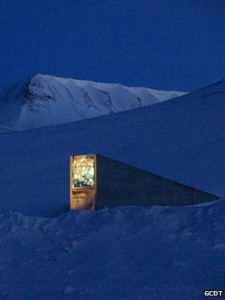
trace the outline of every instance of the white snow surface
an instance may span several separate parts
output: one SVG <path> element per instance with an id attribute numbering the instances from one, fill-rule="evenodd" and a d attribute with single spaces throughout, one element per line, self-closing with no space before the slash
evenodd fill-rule
<path id="1" fill-rule="evenodd" d="M 204 299 L 203 290 L 223 290 L 225 274 L 224 262 L 225 258 L 225 198 L 221 200 L 210 204 L 192 207 L 153 207 L 149 208 L 127 207 L 100 210 L 95 212 L 87 211 L 66 212 L 54 217 L 28 217 L 16 212 L 0 216 L 0 264 L 1 272 L 0 299 L 38 299 L 105 300 L 166 300 L 195 300 Z"/>
<path id="2" fill-rule="evenodd" d="M 192 300 L 206 299 L 203 295 L 204 290 L 224 290 L 225 274 L 225 197 L 225 113 L 224 106 L 225 80 L 177 99 L 131 111 L 45 128 L 11 133 L 0 136 L 0 267 L 1 271 L 0 292 L 0 299 L 97 300 Z M 69 197 L 69 154 L 98 153 L 221 196 L 219 201 L 193 206 L 171 207 L 173 206 L 143 208 L 139 207 L 121 207 L 96 211 L 68 211 Z"/>
<path id="3" fill-rule="evenodd" d="M 184 95 L 184 92 L 170 91 L 161 91 L 145 88 L 141 88 L 129 87 L 118 84 L 110 84 L 61 78 L 46 75 L 36 74 L 16 84 L 0 89 L 0 134 L 2 126 L 17 131 L 66 123 L 83 119 L 97 117 L 102 115 L 124 111 L 154 104 L 173 98 Z"/>

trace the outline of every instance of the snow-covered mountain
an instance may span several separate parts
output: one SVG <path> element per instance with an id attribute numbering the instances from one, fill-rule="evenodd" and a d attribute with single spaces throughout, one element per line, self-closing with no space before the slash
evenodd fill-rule
<path id="1" fill-rule="evenodd" d="M 145 88 L 128 87 L 118 84 L 109 84 L 54 77 L 45 75 L 38 74 L 25 80 L 0 90 L 0 132 L 6 132 L 6 130 L 23 130 L 42 127 L 70 122 L 133 109 L 142 107 L 157 103 L 173 98 L 184 95 L 184 92 L 170 91 L 161 91 Z"/>

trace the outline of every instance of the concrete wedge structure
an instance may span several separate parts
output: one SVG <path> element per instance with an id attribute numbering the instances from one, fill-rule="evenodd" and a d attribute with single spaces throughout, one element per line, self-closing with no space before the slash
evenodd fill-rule
<path id="1" fill-rule="evenodd" d="M 150 173 L 98 154 L 90 154 L 88 155 L 75 155 L 70 157 L 70 207 L 72 210 L 81 209 L 88 209 L 93 210 L 108 207 L 127 206 L 131 205 L 136 206 L 169 205 L 193 205 L 213 201 L 219 199 L 217 196 L 182 184 L 166 178 Z"/>

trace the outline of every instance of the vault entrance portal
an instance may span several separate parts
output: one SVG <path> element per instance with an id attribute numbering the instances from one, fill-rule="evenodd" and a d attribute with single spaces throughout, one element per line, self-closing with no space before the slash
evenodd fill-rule
<path id="1" fill-rule="evenodd" d="M 93 210 L 107 207 L 111 208 L 121 206 L 143 206 L 148 207 L 154 205 L 192 205 L 217 200 L 217 196 L 196 189 L 146 171 L 134 167 L 98 154 L 91 154 L 87 155 L 74 155 L 70 157 L 70 207 L 72 210 L 83 209 Z"/>
<path id="2" fill-rule="evenodd" d="M 70 173 L 71 171 L 70 179 L 71 183 L 70 184 L 70 209 L 89 209 L 94 210 L 95 208 L 96 183 L 97 178 L 96 177 L 96 155 L 88 155 L 70 156 Z"/>

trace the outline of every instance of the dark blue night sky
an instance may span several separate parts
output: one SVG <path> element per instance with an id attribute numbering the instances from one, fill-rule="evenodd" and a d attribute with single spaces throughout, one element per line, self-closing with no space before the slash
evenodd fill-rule
<path id="1" fill-rule="evenodd" d="M 225 78 L 225 0 L 219 0 L 119 0 L 12 0 L 1 0 L 0 5 L 0 44 L 1 74 L 0 85 L 6 85 L 22 79 L 30 74 L 39 73 L 72 78 L 105 82 L 117 82 L 131 86 L 144 86 L 157 89 L 169 89 L 189 91 L 199 88 L 219 80 Z"/>

